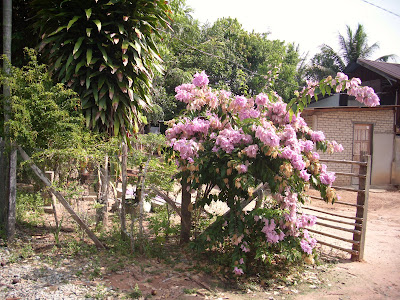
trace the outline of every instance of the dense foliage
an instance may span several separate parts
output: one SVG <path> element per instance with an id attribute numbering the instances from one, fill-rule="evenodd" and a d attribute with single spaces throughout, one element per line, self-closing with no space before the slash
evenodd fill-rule
<path id="1" fill-rule="evenodd" d="M 194 19 L 190 16 L 190 9 L 186 6 L 184 1 L 171 1 L 173 11 L 171 27 L 173 31 L 164 33 L 161 43 L 161 50 L 165 63 L 166 72 L 161 76 L 156 76 L 153 100 L 164 110 L 164 119 L 169 120 L 178 115 L 185 106 L 174 100 L 175 87 L 190 80 L 193 74 L 202 70 L 206 71 L 209 77 L 210 85 L 214 88 L 222 88 L 231 92 L 248 96 L 256 95 L 265 89 L 277 91 L 287 102 L 299 84 L 297 78 L 297 66 L 300 62 L 300 58 L 295 46 L 278 40 L 271 40 L 267 33 L 247 32 L 235 18 L 222 18 L 211 24 L 201 25 L 198 20 Z M 279 73 L 279 80 L 272 80 L 271 72 L 275 74 Z"/>
<path id="2" fill-rule="evenodd" d="M 35 25 L 42 39 L 39 49 L 50 66 L 52 76 L 80 94 L 87 126 L 114 135 L 126 136 L 124 132 L 138 131 L 138 125 L 141 121 L 142 112 L 151 105 L 149 95 L 152 84 L 153 70 L 161 70 L 159 53 L 153 37 L 159 34 L 159 26 L 164 28 L 168 27 L 168 15 L 169 7 L 164 0 L 159 1 L 139 0 L 133 1 L 111 0 L 86 1 L 70 0 L 61 2 L 52 0 L 36 0 L 32 2 L 36 10 Z"/>

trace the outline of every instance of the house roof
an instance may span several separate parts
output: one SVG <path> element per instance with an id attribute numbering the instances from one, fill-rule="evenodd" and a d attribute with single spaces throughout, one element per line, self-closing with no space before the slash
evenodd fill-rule
<path id="1" fill-rule="evenodd" d="M 396 80 L 400 80 L 400 64 L 393 63 L 389 63 L 378 61 L 373 61 L 360 58 L 357 60 L 357 64 L 358 64 L 385 77 L 389 77 L 392 79 Z"/>
<path id="2" fill-rule="evenodd" d="M 303 116 L 313 115 L 314 113 L 318 112 L 322 112 L 343 111 L 368 111 L 389 110 L 395 110 L 400 108 L 400 105 L 387 105 L 385 106 L 365 107 L 344 106 L 334 107 L 311 107 L 313 108 L 306 107 L 301 114 Z"/>

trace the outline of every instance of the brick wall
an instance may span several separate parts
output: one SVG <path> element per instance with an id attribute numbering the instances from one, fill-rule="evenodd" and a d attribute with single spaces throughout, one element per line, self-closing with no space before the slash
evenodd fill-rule
<path id="1" fill-rule="evenodd" d="M 314 110 L 312 115 L 308 115 L 304 117 L 309 127 L 314 130 L 323 131 L 327 140 L 334 140 L 343 145 L 344 151 L 340 153 L 335 153 L 331 155 L 324 153 L 320 153 L 321 158 L 344 160 L 352 160 L 353 148 L 353 124 L 358 123 L 373 124 L 373 135 L 377 133 L 393 133 L 393 126 L 394 114 L 393 110 L 348 110 L 342 109 L 325 111 L 321 109 L 322 110 Z M 328 170 L 334 171 L 352 173 L 352 165 L 348 164 L 326 163 L 328 166 Z M 338 175 L 334 185 L 351 185 L 351 177 Z"/>

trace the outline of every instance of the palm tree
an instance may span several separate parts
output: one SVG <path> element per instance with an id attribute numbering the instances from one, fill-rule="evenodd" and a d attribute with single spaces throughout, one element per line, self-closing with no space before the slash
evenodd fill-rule
<path id="1" fill-rule="evenodd" d="M 311 60 L 307 73 L 307 77 L 314 79 L 319 80 L 329 75 L 336 75 L 337 72 L 343 72 L 346 67 L 350 64 L 357 61 L 358 58 L 368 58 L 373 54 L 375 50 L 379 49 L 379 45 L 375 43 L 369 46 L 367 40 L 367 35 L 362 24 L 358 24 L 357 28 L 355 32 L 347 25 L 347 32 L 346 36 L 339 33 L 339 43 L 340 49 L 337 53 L 331 46 L 324 44 L 320 46 L 321 52 L 316 54 Z M 382 61 L 386 61 L 394 56 L 392 55 L 386 55 L 376 59 Z"/>

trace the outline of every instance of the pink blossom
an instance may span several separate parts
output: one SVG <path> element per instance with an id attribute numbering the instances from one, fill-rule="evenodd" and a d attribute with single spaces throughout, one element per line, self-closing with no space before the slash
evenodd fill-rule
<path id="1" fill-rule="evenodd" d="M 315 247 L 317 243 L 316 239 L 311 237 L 309 234 L 308 230 L 304 230 L 303 233 L 303 238 L 300 242 L 300 245 L 302 249 L 305 253 L 312 254 L 312 249 L 315 248 Z"/>
<path id="2" fill-rule="evenodd" d="M 242 108 L 246 107 L 247 103 L 247 98 L 244 96 L 236 96 L 234 100 L 233 101 L 233 105 L 238 108 Z"/>
<path id="3" fill-rule="evenodd" d="M 302 140 L 300 141 L 299 142 L 300 150 L 306 152 L 311 152 L 313 149 L 314 145 L 312 141 L 308 140 Z"/>
<path id="4" fill-rule="evenodd" d="M 251 251 L 250 250 L 247 246 L 248 246 L 247 242 L 244 241 L 241 246 L 242 247 L 240 247 L 242 251 L 246 253 Z"/>
<path id="5" fill-rule="evenodd" d="M 205 72 L 205 71 L 200 72 L 202 73 L 196 73 L 194 76 L 193 82 L 192 82 L 195 86 L 199 87 L 203 87 L 207 85 L 208 85 L 209 81 L 208 77 Z"/>
<path id="6" fill-rule="evenodd" d="M 325 141 L 325 137 L 322 131 L 314 131 L 310 133 L 311 137 L 311 138 L 313 142 Z"/>
<path id="7" fill-rule="evenodd" d="M 246 165 L 242 164 L 236 167 L 236 168 L 239 174 L 246 173 L 248 169 L 248 167 Z"/>
<path id="8" fill-rule="evenodd" d="M 246 154 L 248 157 L 255 158 L 257 155 L 259 148 L 257 144 L 253 144 L 255 145 L 251 145 L 243 149 L 243 150 Z"/>
<path id="9" fill-rule="evenodd" d="M 236 274 L 234 275 L 240 275 L 244 274 L 243 270 L 241 268 L 237 268 L 235 265 L 233 272 Z"/>
<path id="10" fill-rule="evenodd" d="M 240 264 L 244 264 L 244 262 L 243 258 L 240 258 L 239 263 Z"/>
<path id="11" fill-rule="evenodd" d="M 331 185 L 335 180 L 336 179 L 335 174 L 334 172 L 329 172 L 325 173 L 321 173 L 320 175 L 320 179 L 321 183 L 325 184 L 326 185 Z"/>
<path id="12" fill-rule="evenodd" d="M 265 104 L 269 103 L 268 95 L 261 93 L 260 94 L 256 96 L 255 104 L 256 103 L 258 105 L 267 105 Z"/>
<path id="13" fill-rule="evenodd" d="M 301 170 L 300 173 L 300 178 L 301 178 L 305 181 L 309 181 L 311 175 L 306 172 L 308 171 L 304 170 Z"/>
<path id="14" fill-rule="evenodd" d="M 303 239 L 300 241 L 300 245 L 303 251 L 308 254 L 312 254 L 312 249 L 313 249 L 305 239 Z"/>
<path id="15" fill-rule="evenodd" d="M 306 166 L 305 162 L 303 160 L 301 155 L 296 154 L 292 156 L 291 163 L 295 169 L 299 170 L 303 170 Z"/>
<path id="16" fill-rule="evenodd" d="M 257 126 L 255 132 L 255 136 L 259 139 L 266 145 L 271 147 L 275 147 L 279 145 L 280 139 L 275 132 L 275 130 L 271 127 L 268 129 L 266 129 L 261 126 Z"/>
<path id="17" fill-rule="evenodd" d="M 303 214 L 297 219 L 296 224 L 297 228 L 311 227 L 315 225 L 317 220 L 317 217 L 311 215 Z"/>
<path id="18" fill-rule="evenodd" d="M 337 143 L 336 141 L 332 141 L 331 143 L 333 146 L 334 152 L 342 152 L 344 149 L 342 145 Z"/>
<path id="19" fill-rule="evenodd" d="M 279 157 L 281 157 L 281 158 L 290 160 L 296 153 L 292 150 L 291 151 L 290 147 L 285 147 L 281 153 L 280 152 Z"/>

